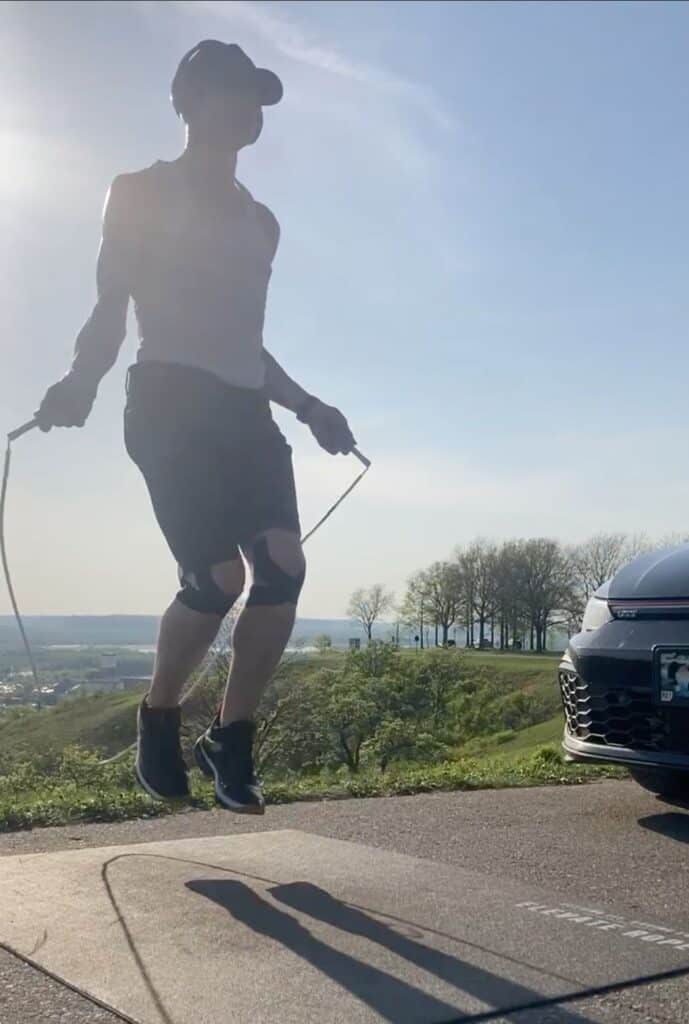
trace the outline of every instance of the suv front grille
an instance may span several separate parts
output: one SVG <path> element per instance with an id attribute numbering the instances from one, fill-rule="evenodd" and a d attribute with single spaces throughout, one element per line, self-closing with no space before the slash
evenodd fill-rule
<path id="1" fill-rule="evenodd" d="M 584 682 L 575 671 L 560 670 L 559 682 L 568 733 L 586 742 L 606 746 L 621 746 L 641 751 L 689 753 L 689 709 L 682 708 L 667 709 L 654 705 L 650 688 L 634 685 L 623 688 L 619 686 L 598 686 Z"/>

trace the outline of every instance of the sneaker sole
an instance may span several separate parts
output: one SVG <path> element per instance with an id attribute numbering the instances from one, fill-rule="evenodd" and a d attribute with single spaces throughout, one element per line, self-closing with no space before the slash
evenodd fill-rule
<path id="1" fill-rule="evenodd" d="M 201 737 L 194 745 L 194 754 L 197 765 L 204 775 L 213 779 L 216 800 L 225 808 L 239 814 L 263 815 L 265 811 L 265 805 L 245 805 L 232 800 L 223 793 L 220 787 L 218 775 L 212 762 L 207 757 L 203 748 Z"/>

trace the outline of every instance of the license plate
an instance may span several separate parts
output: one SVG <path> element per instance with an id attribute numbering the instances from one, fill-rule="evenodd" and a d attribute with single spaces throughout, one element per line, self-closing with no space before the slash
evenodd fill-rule
<path id="1" fill-rule="evenodd" d="M 655 646 L 654 651 L 654 689 L 657 702 L 665 706 L 689 706 L 689 646 L 674 647 L 666 646 Z"/>

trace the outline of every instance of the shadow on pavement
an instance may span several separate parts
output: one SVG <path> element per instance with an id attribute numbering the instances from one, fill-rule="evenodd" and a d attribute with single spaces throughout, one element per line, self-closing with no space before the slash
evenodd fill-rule
<path id="1" fill-rule="evenodd" d="M 666 812 L 647 816 L 638 819 L 638 824 L 643 828 L 679 842 L 689 843 L 689 813 Z"/>
<path id="2" fill-rule="evenodd" d="M 432 1023 L 475 1019 L 473 1015 L 458 1016 L 457 1008 L 388 973 L 328 945 L 316 937 L 293 916 L 274 907 L 243 882 L 229 879 L 199 879 L 185 883 L 190 890 L 211 900 L 226 909 L 234 919 L 288 948 L 363 1002 L 387 1021 L 399 1021 L 402 1014 Z M 543 998 L 541 994 L 409 938 L 371 916 L 342 902 L 318 887 L 307 883 L 274 886 L 270 891 L 273 897 L 300 912 L 347 933 L 365 938 L 384 947 L 402 958 L 483 1002 L 503 1009 L 480 1014 L 481 1019 L 504 1016 L 506 1008 L 533 1004 Z M 589 1018 L 551 1005 L 548 1018 L 554 1024 L 582 1024 Z"/>
<path id="3" fill-rule="evenodd" d="M 476 1024 L 513 1017 L 546 1024 L 593 1024 L 591 1018 L 566 1008 L 565 1004 L 636 989 L 658 982 L 689 977 L 688 965 L 586 988 L 571 979 L 572 989 L 564 994 L 548 997 L 416 941 L 424 934 L 414 923 L 384 915 L 393 925 L 380 921 L 375 911 L 345 903 L 311 883 L 280 884 L 276 880 L 192 859 L 136 851 L 114 855 L 102 863 L 101 874 L 104 886 L 142 979 L 164 1024 L 175 1024 L 145 964 L 108 874 L 115 863 L 137 859 L 152 859 L 229 873 L 269 887 L 268 891 L 277 900 L 334 927 L 379 944 L 440 979 L 495 1007 L 497 994 L 505 1001 L 502 1008 L 458 1015 L 455 1007 L 426 993 L 412 985 L 337 950 L 318 939 L 296 919 L 260 897 L 251 886 L 236 880 L 199 879 L 184 883 L 188 889 L 219 904 L 237 920 L 283 944 L 375 1010 L 384 1020 L 399 1021 L 401 1006 L 414 1009 L 423 1024 Z M 646 822 L 669 818 L 676 819 L 675 828 L 685 834 L 683 814 L 650 816 Z M 437 933 L 440 937 L 454 941 L 465 941 Z M 567 983 L 567 978 L 550 974 Z"/>

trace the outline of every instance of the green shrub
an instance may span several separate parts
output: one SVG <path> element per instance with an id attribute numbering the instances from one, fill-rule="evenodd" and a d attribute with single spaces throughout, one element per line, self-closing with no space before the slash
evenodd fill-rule
<path id="1" fill-rule="evenodd" d="M 286 659 L 263 697 L 258 715 L 257 759 L 270 803 L 486 787 L 572 783 L 603 775 L 618 776 L 621 770 L 565 764 L 555 744 L 504 753 L 496 749 L 520 736 L 522 729 L 552 719 L 556 689 L 550 664 L 521 680 L 514 669 L 496 670 L 458 650 L 437 650 L 405 654 L 388 645 L 375 643 L 358 652 Z M 40 712 L 10 712 L 15 728 L 5 734 L 13 743 L 0 754 L 0 830 L 79 820 L 113 820 L 170 813 L 174 806 L 153 802 L 135 785 L 131 756 L 103 766 L 101 744 L 109 751 L 125 745 L 135 724 L 136 695 L 111 695 L 111 700 L 86 698 Z M 187 707 L 184 737 L 185 752 L 214 712 L 224 681 L 223 673 L 215 673 L 198 688 L 193 704 Z M 194 770 L 190 807 L 213 807 L 212 787 Z M 74 737 L 74 715 L 86 723 L 93 711 L 89 743 L 65 743 Z M 57 749 L 50 749 L 57 736 L 62 738 Z M 16 736 L 19 726 L 26 726 L 20 740 Z M 461 758 L 452 757 L 455 749 L 461 748 Z"/>

